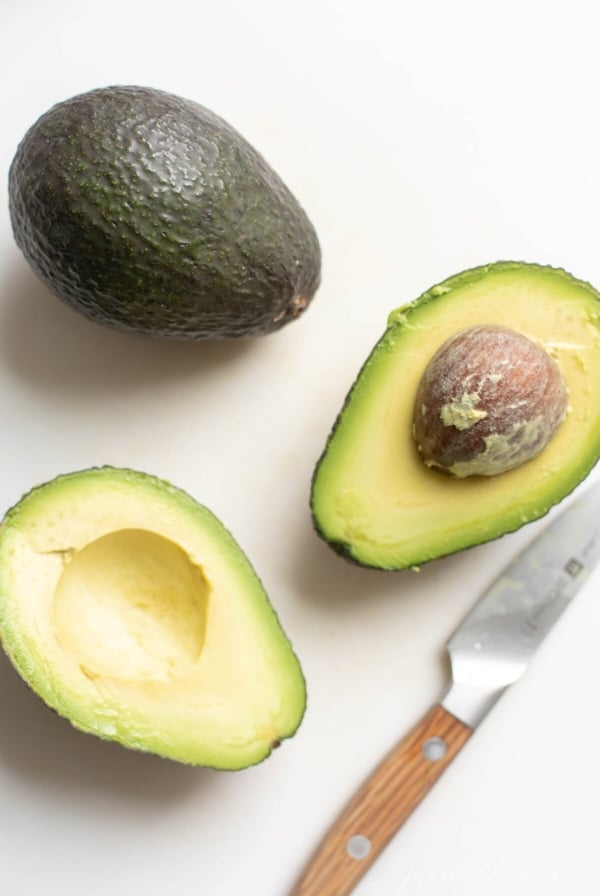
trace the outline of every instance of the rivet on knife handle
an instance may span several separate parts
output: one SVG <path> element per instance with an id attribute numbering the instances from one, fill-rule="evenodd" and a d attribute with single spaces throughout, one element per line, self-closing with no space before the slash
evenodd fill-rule
<path id="1" fill-rule="evenodd" d="M 290 896 L 347 896 L 425 796 L 471 735 L 473 730 L 458 720 L 440 705 L 435 705 L 381 763 L 354 796 L 328 833 Z"/>

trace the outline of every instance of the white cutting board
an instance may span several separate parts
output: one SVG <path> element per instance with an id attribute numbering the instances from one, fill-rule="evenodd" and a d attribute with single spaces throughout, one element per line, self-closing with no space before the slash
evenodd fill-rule
<path id="1" fill-rule="evenodd" d="M 595 6 L 594 2 L 345 2 L 102 0 L 1 0 L 0 15 L 1 124 L 0 175 L 0 511 L 33 485 L 63 472 L 98 464 L 125 465 L 166 477 L 212 508 L 236 536 L 256 567 L 305 668 L 309 691 L 308 712 L 299 733 L 261 766 L 236 774 L 186 768 L 79 735 L 42 705 L 0 658 L 0 891 L 7 896 L 122 896 L 202 893 L 206 896 L 285 896 L 323 831 L 367 772 L 443 690 L 446 672 L 442 643 L 481 590 L 541 524 L 414 572 L 388 574 L 351 567 L 315 538 L 308 513 L 309 481 L 324 440 L 361 363 L 384 329 L 388 312 L 454 272 L 489 261 L 514 258 L 561 266 L 600 287 L 600 127 Z M 261 151 L 300 199 L 318 230 L 324 254 L 323 285 L 306 315 L 276 335 L 242 344 L 177 346 L 114 333 L 88 322 L 62 305 L 35 280 L 12 242 L 7 210 L 6 172 L 21 135 L 52 104 L 84 90 L 117 82 L 160 87 L 196 100 L 229 120 Z M 498 705 L 456 762 L 357 889 L 358 896 L 543 896 L 590 895 L 597 891 L 598 716 L 594 711 L 600 674 L 598 576 L 594 577 L 544 645 L 526 677 Z"/>

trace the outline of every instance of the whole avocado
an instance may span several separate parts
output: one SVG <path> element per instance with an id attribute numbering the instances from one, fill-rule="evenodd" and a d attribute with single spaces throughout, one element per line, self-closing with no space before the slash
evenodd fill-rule
<path id="1" fill-rule="evenodd" d="M 9 175 L 10 214 L 16 242 L 37 275 L 61 299 L 90 318 L 118 329 L 178 340 L 223 339 L 268 334 L 300 316 L 319 286 L 321 255 L 316 231 L 293 195 L 256 150 L 226 121 L 194 102 L 156 89 L 134 86 L 114 86 L 90 91 L 55 105 L 32 126 L 19 145 Z"/>

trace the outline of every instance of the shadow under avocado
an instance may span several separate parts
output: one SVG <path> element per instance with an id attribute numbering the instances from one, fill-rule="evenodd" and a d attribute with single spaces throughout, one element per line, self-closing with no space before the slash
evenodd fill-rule
<path id="1" fill-rule="evenodd" d="M 201 790 L 206 791 L 217 784 L 220 773 L 209 769 L 190 767 L 151 755 L 129 750 L 120 746 L 77 731 L 66 720 L 49 710 L 18 676 L 4 653 L 0 649 L 0 688 L 2 708 L 2 723 L 0 727 L 0 763 L 7 765 L 34 785 L 42 783 L 64 794 L 68 791 L 108 793 L 124 802 L 134 800 L 143 803 L 155 803 L 159 806 L 185 798 L 192 798 Z"/>
<path id="2" fill-rule="evenodd" d="M 42 391 L 52 392 L 58 389 L 71 394 L 78 393 L 91 396 L 125 390 L 132 391 L 151 384 L 200 374 L 208 378 L 224 366 L 230 368 L 243 360 L 245 355 L 259 342 L 260 338 L 188 343 L 163 340 L 146 336 L 119 332 L 91 321 L 66 305 L 49 291 L 30 269 L 24 259 L 16 259 L 1 285 L 0 322 L 0 353 L 6 365 L 21 379 Z"/>

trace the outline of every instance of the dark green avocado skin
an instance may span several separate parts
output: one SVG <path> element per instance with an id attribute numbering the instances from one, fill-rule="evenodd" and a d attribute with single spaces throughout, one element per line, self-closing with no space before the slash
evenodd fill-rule
<path id="1" fill-rule="evenodd" d="M 131 86 L 96 89 L 55 105 L 30 128 L 18 148 L 9 175 L 10 214 L 16 242 L 39 277 L 58 297 L 90 318 L 118 329 L 179 340 L 220 339 L 262 335 L 276 330 L 302 314 L 319 286 L 321 255 L 316 231 L 293 195 L 255 149 L 223 119 L 194 102 L 155 89 Z"/>

